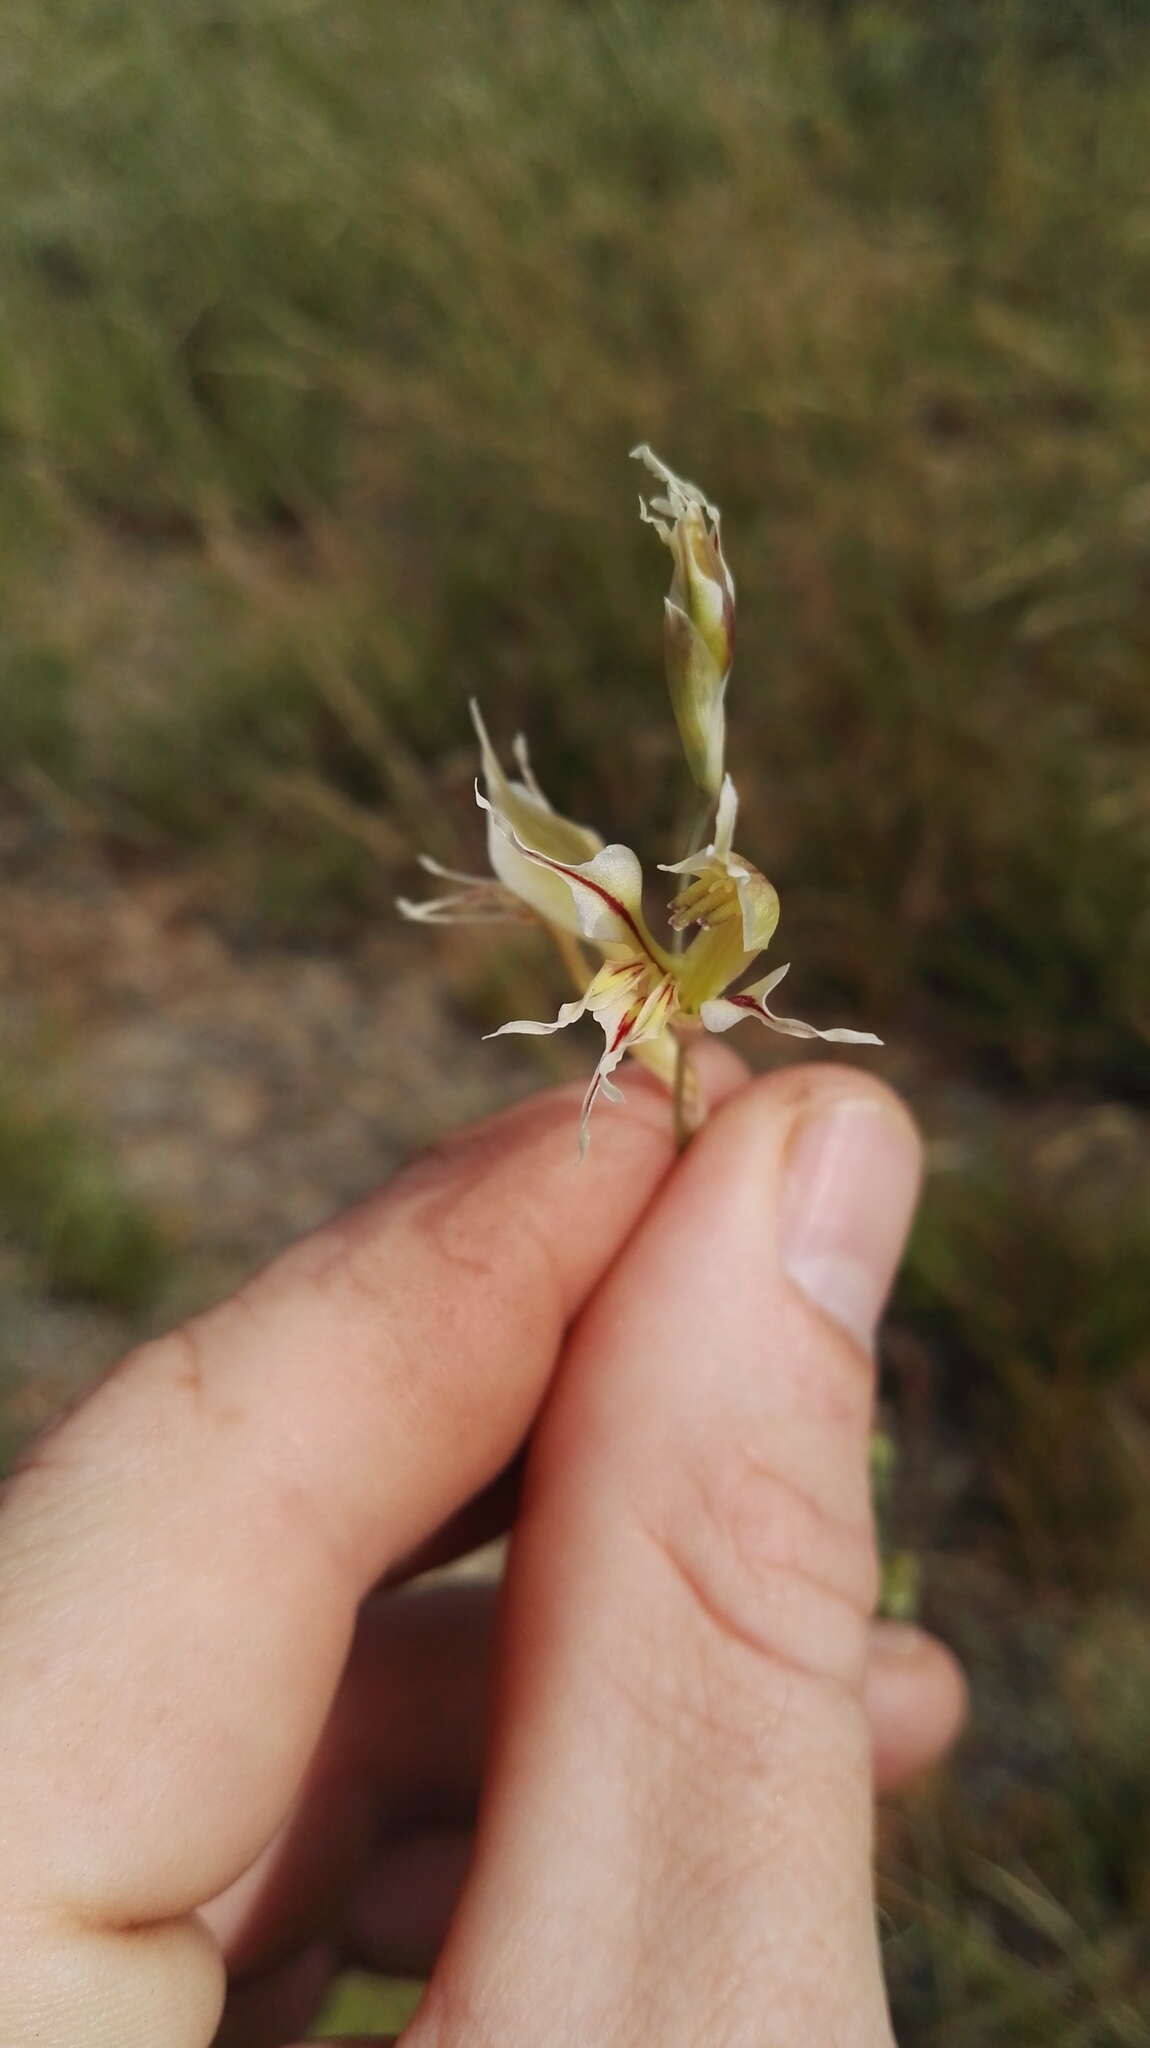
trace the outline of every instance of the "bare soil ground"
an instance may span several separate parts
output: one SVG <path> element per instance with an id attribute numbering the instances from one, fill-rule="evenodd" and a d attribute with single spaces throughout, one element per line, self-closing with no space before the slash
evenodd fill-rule
<path id="1" fill-rule="evenodd" d="M 9 1071 L 20 1091 L 63 1087 L 67 1109 L 106 1138 L 116 1180 L 160 1226 L 173 1251 L 172 1279 L 148 1321 L 161 1323 L 220 1294 L 287 1242 L 381 1182 L 405 1156 L 437 1134 L 523 1092 L 537 1080 L 453 1011 L 441 957 L 426 936 L 385 929 L 337 952 L 257 944 L 231 938 L 205 904 L 195 876 L 123 878 L 94 856 L 71 851 L 9 880 L 0 894 L 0 953 Z M 12 1389 L 17 1429 L 33 1426 L 139 1331 L 137 1323 L 108 1309 L 43 1298 L 27 1255 L 10 1243 L 0 1250 L 0 1293 L 7 1308 L 0 1340 L 0 1375 Z"/>

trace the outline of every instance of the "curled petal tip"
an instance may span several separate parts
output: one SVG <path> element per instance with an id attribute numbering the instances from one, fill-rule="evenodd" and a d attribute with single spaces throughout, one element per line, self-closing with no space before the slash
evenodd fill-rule
<path id="1" fill-rule="evenodd" d="M 829 1042 L 878 1045 L 883 1042 L 874 1034 L 845 1027 L 818 1028 L 802 1020 L 778 1016 L 768 1008 L 766 999 L 787 972 L 787 966 L 782 966 L 760 981 L 733 995 L 706 1001 L 701 1005 L 700 1016 L 706 1029 L 718 1033 L 728 1030 L 749 1015 L 780 1034 L 804 1040 L 819 1039 Z"/>

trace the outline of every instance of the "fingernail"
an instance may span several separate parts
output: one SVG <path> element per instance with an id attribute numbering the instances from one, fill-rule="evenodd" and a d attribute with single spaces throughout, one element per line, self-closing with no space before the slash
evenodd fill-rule
<path id="1" fill-rule="evenodd" d="M 792 1280 L 825 1313 L 839 1322 L 863 1345 L 870 1345 L 901 1255 L 918 1192 L 921 1148 L 909 1120 L 871 1096 L 845 1096 L 805 1115 L 791 1137 L 785 1164 L 780 1225 L 781 1261 Z"/>

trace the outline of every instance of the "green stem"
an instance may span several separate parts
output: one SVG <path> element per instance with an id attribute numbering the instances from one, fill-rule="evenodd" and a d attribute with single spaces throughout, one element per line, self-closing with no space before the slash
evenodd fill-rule
<path id="1" fill-rule="evenodd" d="M 575 992 L 580 996 L 585 993 L 593 972 L 577 940 L 563 928 L 545 921 L 545 927 L 562 961 Z"/>
<path id="2" fill-rule="evenodd" d="M 679 1153 L 685 1150 L 693 1134 L 688 1118 L 687 1107 L 687 1087 L 689 1075 L 689 1055 L 686 1041 L 679 1036 L 676 1040 L 676 1058 L 672 1094 L 673 1126 L 676 1149 Z"/>
<path id="3" fill-rule="evenodd" d="M 710 797 L 705 797 L 695 812 L 692 820 L 685 857 L 690 857 L 699 850 L 705 840 L 713 806 Z"/>

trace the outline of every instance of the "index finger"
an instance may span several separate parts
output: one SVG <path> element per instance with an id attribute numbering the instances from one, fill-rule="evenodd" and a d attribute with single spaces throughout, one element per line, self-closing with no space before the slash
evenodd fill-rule
<path id="1" fill-rule="evenodd" d="M 0 1521 L 0 1746 L 8 1764 L 0 1895 L 96 1927 L 134 1927 L 184 1914 L 243 1870 L 283 1818 L 337 1682 L 359 1600 L 392 1558 L 405 1554 L 505 1465 L 531 1424 L 564 1329 L 640 1216 L 672 1158 L 666 1097 L 637 1074 L 625 1109 L 601 1119 L 587 1163 L 575 1163 L 575 1090 L 555 1090 L 464 1133 L 402 1174 L 384 1193 L 294 1248 L 222 1306 L 132 1356 L 35 1451 L 12 1485 Z M 741 1072 L 726 1056 L 709 1066 L 713 1094 L 729 1093 Z"/>

